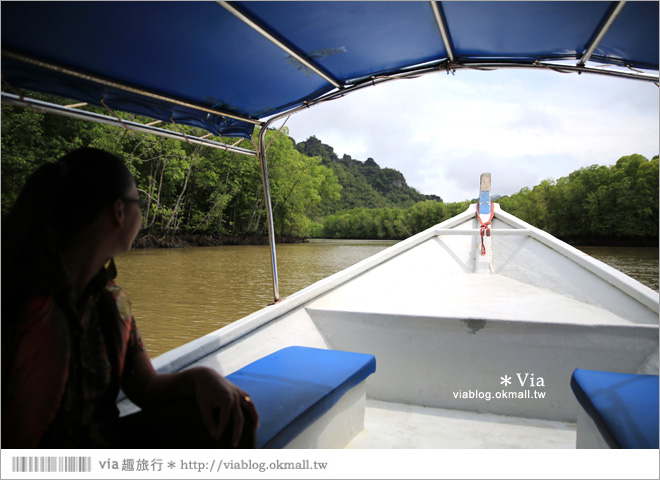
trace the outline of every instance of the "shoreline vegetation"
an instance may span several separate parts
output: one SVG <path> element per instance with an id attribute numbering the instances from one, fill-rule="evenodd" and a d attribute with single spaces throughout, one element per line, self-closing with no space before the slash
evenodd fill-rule
<path id="1" fill-rule="evenodd" d="M 133 249 L 187 248 L 190 247 L 211 247 L 229 245 L 233 246 L 238 245 L 268 245 L 269 241 L 268 236 L 256 235 L 231 236 L 227 235 L 208 233 L 174 232 L 140 232 L 137 237 L 133 245 Z M 276 236 L 276 244 L 291 244 L 304 243 L 308 242 L 308 238 L 298 237 L 288 237 Z"/>
<path id="2" fill-rule="evenodd" d="M 29 175 L 42 164 L 59 158 L 75 148 L 87 146 L 108 150 L 123 157 L 134 176 L 140 196 L 149 202 L 143 216 L 142 232 L 135 242 L 135 248 L 174 248 L 191 246 L 242 245 L 267 245 L 268 233 L 260 167 L 258 158 L 146 134 L 136 134 L 119 128 L 2 105 L 2 216 L 9 211 Z M 298 243 L 310 238 L 397 240 L 407 238 L 462 212 L 477 198 L 448 204 L 438 195 L 425 195 L 408 185 L 402 173 L 394 169 L 380 167 L 372 157 L 362 161 L 345 154 L 341 157 L 314 136 L 297 143 L 284 128 L 266 132 L 267 153 L 276 243 Z M 540 184 L 494 200 L 507 212 L 573 245 L 614 246 L 658 246 L 659 219 L 658 174 L 659 156 L 648 159 L 637 153 L 611 160 L 613 165 L 594 165 L 577 170 L 562 178 L 543 180 Z M 183 133 L 198 136 L 206 133 L 190 127 L 174 126 Z M 242 139 L 237 146 L 253 150 L 257 148 L 251 139 Z M 64 100 L 29 92 L 30 96 L 64 104 Z M 133 115 L 118 113 L 119 118 L 144 122 Z"/>
<path id="3" fill-rule="evenodd" d="M 201 247 L 261 245 L 268 245 L 268 236 L 232 236 L 217 234 L 181 232 L 158 233 L 154 232 L 141 232 L 136 239 L 133 246 L 134 250 L 149 249 L 163 249 Z M 658 247 L 658 239 L 653 237 L 645 238 L 634 237 L 624 238 L 586 237 L 582 238 L 560 238 L 574 247 Z M 307 243 L 312 239 L 325 239 L 321 237 L 286 237 L 276 236 L 276 244 L 292 244 Z M 338 238 L 334 240 L 381 240 L 379 239 L 369 239 Z"/>

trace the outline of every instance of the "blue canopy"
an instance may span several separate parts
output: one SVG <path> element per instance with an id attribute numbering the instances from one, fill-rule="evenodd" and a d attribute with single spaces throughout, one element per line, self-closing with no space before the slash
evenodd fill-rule
<path id="1" fill-rule="evenodd" d="M 309 2 L 157 2 L 70 2 L 50 1 L 42 2 L 2 2 L 2 86 L 7 92 L 21 88 L 39 91 L 171 122 L 201 127 L 219 136 L 250 137 L 255 125 L 272 116 L 396 76 L 471 68 L 554 68 L 658 79 L 639 69 L 658 70 L 658 2 L 498 2 L 423 2 L 419 1 Z M 619 68 L 600 69 L 598 63 Z"/>

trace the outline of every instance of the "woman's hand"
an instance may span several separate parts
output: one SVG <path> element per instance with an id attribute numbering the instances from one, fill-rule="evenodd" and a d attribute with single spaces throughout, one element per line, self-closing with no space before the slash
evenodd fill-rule
<path id="1" fill-rule="evenodd" d="M 245 425 L 256 428 L 258 424 L 258 413 L 248 394 L 240 389 L 210 368 L 200 366 L 174 373 L 158 374 L 154 369 L 146 352 L 139 352 L 132 360 L 130 367 L 124 373 L 122 387 L 127 396 L 140 407 L 147 407 L 167 398 L 178 398 L 194 394 L 204 424 L 213 439 L 219 440 L 227 428 L 231 428 L 230 439 L 232 446 L 238 446 Z"/>
<path id="2" fill-rule="evenodd" d="M 205 425 L 211 435 L 216 441 L 220 439 L 227 428 L 231 428 L 230 436 L 232 448 L 238 446 L 245 424 L 258 427 L 258 414 L 255 407 L 248 394 L 230 382 L 213 370 L 205 367 L 198 367 L 193 369 L 194 375 L 195 394 L 200 412 Z"/>

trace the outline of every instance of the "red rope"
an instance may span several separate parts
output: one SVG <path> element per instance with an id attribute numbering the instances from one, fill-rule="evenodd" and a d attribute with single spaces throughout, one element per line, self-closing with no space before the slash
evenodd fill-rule
<path id="1" fill-rule="evenodd" d="M 491 207 L 490 214 L 488 221 L 483 222 L 479 214 L 479 205 L 477 202 L 476 209 L 477 217 L 480 223 L 481 245 L 481 255 L 485 255 L 486 251 L 484 243 L 484 234 L 490 238 L 490 229 L 491 223 L 494 217 L 494 205 L 495 204 L 491 203 Z"/>

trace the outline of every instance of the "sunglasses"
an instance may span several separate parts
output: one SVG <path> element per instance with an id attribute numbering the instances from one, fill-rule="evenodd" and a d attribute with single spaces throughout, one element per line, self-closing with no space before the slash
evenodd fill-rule
<path id="1" fill-rule="evenodd" d="M 136 203 L 142 212 L 145 210 L 149 203 L 147 200 L 140 198 L 130 198 L 126 197 L 121 199 L 123 202 L 127 202 Z"/>

